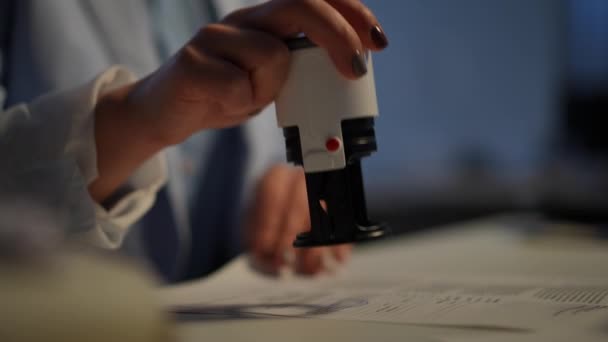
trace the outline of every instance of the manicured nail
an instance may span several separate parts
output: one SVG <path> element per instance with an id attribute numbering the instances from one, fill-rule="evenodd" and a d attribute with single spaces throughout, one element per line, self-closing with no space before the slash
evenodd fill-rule
<path id="1" fill-rule="evenodd" d="M 371 29 L 371 38 L 377 48 L 383 49 L 387 47 L 389 43 L 387 38 L 381 27 L 378 24 Z"/>
<path id="2" fill-rule="evenodd" d="M 357 77 L 361 77 L 367 73 L 367 65 L 365 57 L 360 51 L 356 51 L 352 58 L 352 68 L 354 73 Z"/>

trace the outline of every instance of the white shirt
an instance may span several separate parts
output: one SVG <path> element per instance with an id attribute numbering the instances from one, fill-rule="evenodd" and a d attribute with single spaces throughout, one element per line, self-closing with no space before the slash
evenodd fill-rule
<path id="1" fill-rule="evenodd" d="M 134 81 L 134 77 L 122 67 L 112 67 L 88 84 L 69 91 L 47 95 L 31 103 L 15 106 L 0 113 L 0 197 L 11 198 L 16 194 L 25 195 L 47 206 L 61 217 L 68 232 L 85 235 L 98 245 L 109 248 L 116 248 L 120 246 L 129 227 L 139 220 L 154 202 L 155 194 L 168 178 L 163 157 L 157 156 L 140 167 L 129 180 L 131 191 L 107 210 L 97 205 L 89 196 L 87 186 L 97 175 L 95 145 L 93 131 L 93 109 L 100 94 L 109 89 Z M 249 159 L 245 174 L 244 197 L 241 206 L 245 205 L 259 178 L 269 165 L 280 160 L 285 153 L 280 131 L 276 124 L 272 105 L 245 125 L 246 138 L 250 144 Z M 180 228 L 188 225 L 186 218 L 188 200 L 186 192 L 179 188 L 180 182 L 170 182 L 172 204 Z M 239 7 L 256 3 L 260 0 L 223 0 L 215 2 L 221 16 Z M 122 25 L 107 25 L 106 21 L 99 25 L 100 34 L 108 39 L 118 36 L 117 30 L 125 25 L 123 18 Z M 90 5 L 102 19 L 112 23 L 109 10 L 112 6 L 93 1 Z M 178 174 L 181 163 L 173 162 L 169 174 Z M 70 127 L 70 133 L 56 134 L 66 127 Z M 169 150 L 168 157 L 172 158 L 179 155 Z M 0 109 L 2 105 L 3 94 L 0 86 Z M 71 72 L 68 62 L 66 68 L 63 72 Z M 128 50 L 124 55 L 131 56 L 133 51 Z M 148 67 L 142 68 L 148 71 L 150 63 L 143 63 Z"/>
<path id="2" fill-rule="evenodd" d="M 11 201 L 18 197 L 50 208 L 66 231 L 73 235 L 82 237 L 102 247 L 117 248 L 121 243 L 129 227 L 153 205 L 155 194 L 166 180 L 163 156 L 159 155 L 147 161 L 133 174 L 129 182 L 131 190 L 109 209 L 103 208 L 90 197 L 87 187 L 97 177 L 96 152 L 94 136 L 94 109 L 98 99 L 103 93 L 134 81 L 134 75 L 120 67 L 112 67 L 89 83 L 69 91 L 48 94 L 28 104 L 16 105 L 0 113 L 0 201 Z"/>

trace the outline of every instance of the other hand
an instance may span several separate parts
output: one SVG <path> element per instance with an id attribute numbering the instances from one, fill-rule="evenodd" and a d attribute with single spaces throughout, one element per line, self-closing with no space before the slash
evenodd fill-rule
<path id="1" fill-rule="evenodd" d="M 276 273 L 283 267 L 291 265 L 296 272 L 311 275 L 324 271 L 326 266 L 327 258 L 332 258 L 339 263 L 345 262 L 350 255 L 351 245 L 339 245 L 328 247 L 323 247 L 299 249 L 292 248 L 292 243 L 298 233 L 309 230 L 311 226 L 304 174 L 303 169 L 280 164 L 273 167 L 264 175 L 259 184 L 250 209 L 250 213 L 247 225 L 248 244 L 254 263 L 258 268 L 267 273 Z"/>

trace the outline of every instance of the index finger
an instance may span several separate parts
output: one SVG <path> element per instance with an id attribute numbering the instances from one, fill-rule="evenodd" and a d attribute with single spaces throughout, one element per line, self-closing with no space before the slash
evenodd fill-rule
<path id="1" fill-rule="evenodd" d="M 290 189 L 284 184 L 289 184 L 291 175 L 287 168 L 281 165 L 270 169 L 261 181 L 255 195 L 255 201 L 252 210 L 252 218 L 250 219 L 248 232 L 251 251 L 255 257 L 262 261 L 266 261 L 274 258 L 275 245 L 280 235 L 281 229 L 281 216 L 275 214 L 285 211 L 288 204 L 286 200 L 289 196 Z"/>
<path id="2" fill-rule="evenodd" d="M 376 51 L 381 50 L 387 47 L 389 43 L 387 37 L 377 19 L 370 9 L 365 6 L 360 0 L 326 0 L 329 4 L 338 10 L 348 21 L 356 31 L 362 42 L 366 47 Z"/>
<path id="3" fill-rule="evenodd" d="M 355 79 L 367 73 L 364 53 L 366 49 L 355 29 L 347 19 L 339 11 L 324 0 L 275 0 L 264 4 L 238 11 L 230 15 L 225 19 L 227 23 L 265 31 L 283 38 L 292 37 L 302 33 L 315 43 L 328 51 L 329 55 L 340 72 L 348 78 Z"/>

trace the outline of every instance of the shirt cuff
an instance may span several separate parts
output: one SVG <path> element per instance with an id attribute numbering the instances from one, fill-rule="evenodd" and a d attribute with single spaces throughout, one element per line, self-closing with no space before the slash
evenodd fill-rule
<path id="1" fill-rule="evenodd" d="M 167 178 L 166 163 L 164 155 L 160 153 L 143 164 L 137 169 L 127 182 L 124 187 L 120 197 L 114 201 L 111 207 L 106 208 L 96 203 L 95 208 L 97 223 L 97 227 L 90 236 L 92 241 L 97 245 L 106 248 L 110 248 L 114 249 L 120 247 L 129 228 L 145 214 L 152 206 L 156 198 L 156 194 L 165 183 Z"/>
<path id="2" fill-rule="evenodd" d="M 120 195 L 114 198 L 111 206 L 103 206 L 95 202 L 96 228 L 89 235 L 89 240 L 101 247 L 114 249 L 120 247 L 130 227 L 144 215 L 153 205 L 158 191 L 167 182 L 167 172 L 165 155 L 161 152 L 141 165 L 131 176 L 119 191 Z M 129 83 L 135 81 L 134 75 L 120 67 L 112 67 L 105 72 L 94 82 L 93 93 L 93 102 L 96 103 L 98 98 L 106 92 Z M 89 143 L 87 150 L 80 162 L 85 176 L 89 183 L 97 177 L 96 152 L 95 147 L 94 134 L 92 129 L 86 133 L 86 137 L 93 137 Z"/>
<path id="3" fill-rule="evenodd" d="M 89 242 L 101 247 L 114 249 L 120 247 L 129 228 L 149 210 L 154 202 L 156 193 L 166 181 L 167 176 L 166 165 L 163 154 L 159 153 L 139 167 L 128 180 L 120 196 L 114 200 L 112 206 L 106 208 L 94 201 L 86 191 L 85 202 L 94 216 L 94 220 L 85 220 L 94 223 L 87 228 L 81 226 L 77 235 L 82 235 Z M 135 81 L 135 76 L 123 67 L 117 66 L 108 69 L 87 85 L 78 88 L 69 93 L 61 94 L 65 108 L 73 111 L 70 135 L 63 154 L 73 156 L 82 178 L 84 184 L 88 185 L 98 177 L 96 145 L 94 131 L 94 110 L 99 98 L 105 93 Z M 56 97 L 51 96 L 48 100 L 44 97 L 34 103 L 29 107 L 32 112 L 49 105 L 57 107 L 58 102 Z"/>

